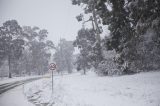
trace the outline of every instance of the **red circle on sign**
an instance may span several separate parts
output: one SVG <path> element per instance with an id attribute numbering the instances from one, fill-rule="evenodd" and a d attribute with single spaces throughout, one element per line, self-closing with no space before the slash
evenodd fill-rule
<path id="1" fill-rule="evenodd" d="M 49 69 L 51 70 L 55 70 L 56 68 L 56 64 L 52 63 L 51 62 Z"/>

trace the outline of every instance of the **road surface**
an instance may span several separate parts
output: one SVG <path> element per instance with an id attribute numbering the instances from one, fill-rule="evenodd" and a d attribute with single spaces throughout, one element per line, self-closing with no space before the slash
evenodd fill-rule
<path id="1" fill-rule="evenodd" d="M 32 103 L 28 102 L 28 101 L 24 94 L 23 93 L 23 85 L 16 87 L 0 95 L 0 106 L 34 106 Z"/>

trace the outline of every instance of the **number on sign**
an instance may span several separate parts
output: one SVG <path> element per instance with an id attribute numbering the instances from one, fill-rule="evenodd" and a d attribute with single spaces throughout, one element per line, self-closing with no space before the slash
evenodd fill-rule
<path id="1" fill-rule="evenodd" d="M 56 64 L 52 63 L 51 63 L 49 67 L 50 70 L 55 70 L 56 68 Z"/>

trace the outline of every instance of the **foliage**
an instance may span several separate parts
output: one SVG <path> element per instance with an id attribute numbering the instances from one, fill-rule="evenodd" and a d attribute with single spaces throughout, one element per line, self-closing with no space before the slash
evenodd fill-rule
<path id="1" fill-rule="evenodd" d="M 159 33 L 160 23 L 160 9 L 159 4 L 160 6 L 160 1 L 158 0 L 72 0 L 72 4 L 75 5 L 83 5 L 85 14 L 93 13 L 92 18 L 97 19 L 101 18 L 103 26 L 104 25 L 108 25 L 108 29 L 110 30 L 110 34 L 103 39 L 99 42 L 101 48 L 100 49 L 102 55 L 104 51 L 103 47 L 104 47 L 108 50 L 115 50 L 116 52 L 115 61 L 118 66 L 119 70 L 123 72 L 121 73 L 127 74 L 137 72 L 140 70 L 144 71 L 145 70 L 154 70 L 159 68 L 158 64 L 160 59 L 159 56 L 159 44 L 160 38 L 159 40 L 160 31 Z M 98 66 L 100 70 L 98 71 L 107 72 L 105 71 L 106 69 L 101 67 L 103 67 L 103 65 L 108 64 L 105 59 L 104 56 L 102 60 Z M 78 18 L 79 20 L 83 19 L 80 15 Z M 98 34 L 98 32 L 96 29 L 96 34 Z M 85 44 L 88 45 L 89 43 Z M 94 17 L 96 16 L 97 18 Z M 95 25 L 96 27 L 96 22 Z"/>
<path id="2" fill-rule="evenodd" d="M 2 24 L 4 25 L 0 27 L 0 64 L 1 66 L 6 59 L 8 60 L 9 73 L 9 77 L 12 77 L 12 74 L 20 75 L 25 73 L 29 74 L 29 75 L 33 73 L 36 74 L 43 74 L 47 72 L 48 70 L 48 65 L 51 55 L 50 50 L 55 48 L 53 42 L 49 40 L 46 40 L 46 38 L 48 34 L 47 30 L 38 28 L 39 27 L 33 27 L 27 26 L 21 27 L 16 20 L 9 20 Z"/>
<path id="3" fill-rule="evenodd" d="M 72 41 L 68 41 L 64 39 L 60 39 L 60 42 L 56 48 L 56 50 L 54 56 L 54 61 L 56 62 L 57 66 L 57 71 L 59 72 L 66 71 L 67 69 L 68 73 L 70 73 L 72 72 L 73 64 L 73 56 L 74 48 L 72 44 L 73 43 Z"/>
<path id="4" fill-rule="evenodd" d="M 157 0 L 144 0 L 146 1 L 140 0 L 109 0 L 107 1 L 103 0 L 99 0 L 99 2 L 97 6 L 98 11 L 100 11 L 100 16 L 103 20 L 103 24 L 107 24 L 109 27 L 110 33 L 110 37 L 107 38 L 106 43 L 106 47 L 111 50 L 115 49 L 118 55 L 119 53 L 119 57 L 116 59 L 118 63 L 122 65 L 122 67 L 125 66 L 123 71 L 126 73 L 137 72 L 137 70 L 148 70 L 155 69 L 155 63 L 160 60 L 155 57 L 159 57 L 158 52 L 158 45 L 160 45 L 155 42 L 159 42 L 158 36 L 160 32 L 156 29 L 159 29 L 159 10 L 160 10 L 159 6 L 160 2 Z M 105 5 L 106 2 L 110 9 Z M 157 38 L 156 40 L 154 39 Z"/>
<path id="5" fill-rule="evenodd" d="M 81 13 L 80 15 L 76 17 L 78 21 L 83 21 L 83 28 L 79 31 L 77 36 L 78 36 L 75 41 L 75 45 L 79 47 L 80 46 L 82 46 L 82 48 L 80 53 L 80 57 L 83 58 L 88 58 L 86 59 L 81 59 L 83 60 L 87 60 L 90 65 L 96 69 L 98 68 L 99 63 L 100 63 L 104 60 L 103 55 L 103 48 L 101 44 L 101 38 L 100 34 L 102 33 L 102 28 L 100 27 L 101 21 L 101 20 L 97 12 L 96 5 L 96 1 L 92 0 L 72 0 L 72 4 L 75 5 L 77 5 L 83 7 L 84 13 L 89 15 L 89 19 L 88 20 L 84 20 L 84 14 Z M 91 22 L 92 28 L 90 30 L 86 29 L 85 30 L 84 24 L 87 22 Z M 87 52 L 87 56 L 82 56 L 85 54 L 82 52 Z M 86 44 L 83 44 L 84 42 Z M 81 45 L 85 45 L 83 46 Z M 88 66 L 87 64 L 86 66 Z"/>
<path id="6" fill-rule="evenodd" d="M 26 50 L 29 52 L 25 52 L 29 54 L 25 54 L 25 53 L 23 54 L 28 57 L 24 57 L 24 60 L 21 61 L 26 61 L 25 63 L 27 67 L 26 71 L 28 71 L 30 75 L 32 73 L 30 72 L 38 74 L 43 74 L 47 72 L 48 71 L 48 67 L 51 54 L 50 55 L 49 50 L 54 48 L 54 44 L 50 40 L 46 40 L 47 34 L 48 34 L 47 30 L 44 29 L 40 30 L 40 28 L 36 27 L 30 28 L 32 27 L 26 26 L 24 26 L 23 28 L 24 36 L 25 40 L 26 38 Z M 28 61 L 25 60 L 25 58 L 28 58 Z M 31 69 L 28 69 L 29 68 Z"/>
<path id="7" fill-rule="evenodd" d="M 23 49 L 24 41 L 25 40 L 21 39 L 22 32 L 22 28 L 19 26 L 17 21 L 15 20 L 9 20 L 2 24 L 4 25 L 0 27 L 0 42 L 1 40 L 0 47 L 0 53 L 1 57 L 0 55 L 2 61 L 7 58 L 8 62 L 9 70 L 9 75 L 10 79 L 12 77 L 11 74 L 11 65 L 15 60 L 19 59 L 22 54 Z"/>

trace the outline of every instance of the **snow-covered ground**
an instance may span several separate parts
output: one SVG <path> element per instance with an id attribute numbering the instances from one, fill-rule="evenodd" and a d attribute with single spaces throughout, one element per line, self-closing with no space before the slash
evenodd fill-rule
<path id="1" fill-rule="evenodd" d="M 35 82 L 26 84 L 24 88 L 24 92 L 29 101 L 30 101 L 38 105 L 47 106 L 160 106 L 160 72 L 150 72 L 146 73 L 143 73 L 132 75 L 116 77 L 99 77 L 97 76 L 93 73 L 88 73 L 88 75 L 82 75 L 78 73 L 70 75 L 59 76 L 55 76 L 54 79 L 54 89 L 53 94 L 52 96 L 51 85 L 51 78 L 48 78 L 36 81 Z"/>
<path id="2" fill-rule="evenodd" d="M 17 77 L 9 78 L 1 79 L 0 82 L 0 86 L 2 84 L 15 82 L 16 81 L 20 81 L 29 79 L 39 77 L 43 77 L 41 76 L 27 76 L 23 77 Z"/>
<path id="3" fill-rule="evenodd" d="M 0 106 L 35 106 L 31 103 L 30 103 L 24 95 L 23 92 L 23 86 L 18 86 L 20 87 L 17 87 L 4 93 L 0 95 Z"/>
<path id="4" fill-rule="evenodd" d="M 34 106 L 33 104 L 29 102 L 24 94 L 24 86 L 26 85 L 21 85 L 23 86 L 19 86 L 12 89 L 1 94 L 0 95 L 0 106 Z M 10 83 L 11 84 L 17 81 L 22 81 L 30 79 L 42 77 L 43 76 L 28 76 L 24 77 L 19 77 L 9 78 L 8 80 L 8 78 L 1 80 L 0 81 L 0 87 L 1 85 L 2 84 Z M 48 75 L 44 75 L 43 78 L 49 77 L 48 76 Z M 8 86 L 6 85 L 6 87 L 10 87 Z M 0 89 L 3 88 L 2 86 Z"/>

